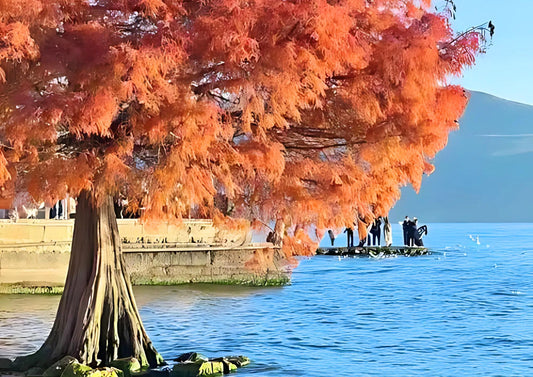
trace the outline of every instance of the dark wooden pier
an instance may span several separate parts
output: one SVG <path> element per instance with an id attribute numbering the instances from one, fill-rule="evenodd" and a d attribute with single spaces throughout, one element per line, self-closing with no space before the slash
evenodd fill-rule
<path id="1" fill-rule="evenodd" d="M 387 246 L 364 246 L 362 247 L 325 247 L 317 249 L 317 255 L 351 256 L 361 257 L 381 258 L 395 256 L 408 256 L 406 257 L 427 255 L 431 253 L 427 248 L 423 247 L 395 246 L 385 247 Z"/>

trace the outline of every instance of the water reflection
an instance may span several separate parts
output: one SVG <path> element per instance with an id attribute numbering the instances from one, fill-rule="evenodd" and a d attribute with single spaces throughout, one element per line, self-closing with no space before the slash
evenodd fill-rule
<path id="1" fill-rule="evenodd" d="M 0 294 L 0 357 L 12 357 L 27 354 L 35 351 L 45 339 L 52 325 L 59 302 L 59 296 L 34 295 L 4 295 Z"/>

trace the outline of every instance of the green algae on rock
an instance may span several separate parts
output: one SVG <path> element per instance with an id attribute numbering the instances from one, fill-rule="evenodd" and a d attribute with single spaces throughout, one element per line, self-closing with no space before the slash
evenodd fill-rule
<path id="1" fill-rule="evenodd" d="M 226 359 L 233 364 L 234 364 L 238 367 L 242 367 L 247 365 L 250 364 L 250 360 L 248 357 L 240 355 L 241 356 L 229 356 L 224 358 Z"/>
<path id="2" fill-rule="evenodd" d="M 181 362 L 202 362 L 210 360 L 205 356 L 199 353 L 195 352 L 189 352 L 187 353 L 181 354 L 181 355 L 174 359 L 174 361 Z"/>
<path id="3" fill-rule="evenodd" d="M 77 362 L 72 362 L 66 366 L 62 374 L 61 373 L 61 377 L 83 377 L 88 376 L 89 373 L 93 371 L 91 367 L 81 364 Z"/>
<path id="4" fill-rule="evenodd" d="M 208 358 L 201 354 L 190 352 L 181 355 L 173 360 L 178 362 L 176 363 L 170 372 L 170 377 L 205 377 L 218 376 L 236 371 L 238 367 L 241 367 L 249 364 L 250 362 L 249 358 L 242 356 L 233 356 L 214 358 Z"/>
<path id="5" fill-rule="evenodd" d="M 118 369 L 122 371 L 124 375 L 124 377 L 130 377 L 132 374 L 132 372 L 136 372 L 140 371 L 141 367 L 140 363 L 136 358 L 132 357 L 127 357 L 129 358 L 125 358 L 117 359 L 115 360 L 110 363 L 110 366 Z"/>
<path id="6" fill-rule="evenodd" d="M 75 362 L 68 365 L 61 376 L 62 377 L 124 377 L 124 373 L 120 370 L 116 368 L 110 367 L 105 367 L 94 369 L 88 366 L 81 364 Z"/>
<path id="7" fill-rule="evenodd" d="M 71 356 L 66 356 L 64 357 L 53 364 L 47 369 L 43 372 L 43 377 L 60 377 L 64 371 L 70 364 L 74 363 L 78 363 L 77 359 Z"/>
<path id="8" fill-rule="evenodd" d="M 218 376 L 224 374 L 224 366 L 222 362 L 212 361 L 185 361 L 187 362 L 182 362 L 175 365 L 170 373 L 170 377 L 205 377 Z"/>
<path id="9" fill-rule="evenodd" d="M 63 286 L 53 285 L 47 284 L 39 285 L 33 282 L 19 282 L 17 283 L 0 283 L 0 294 L 28 294 L 51 295 L 62 295 L 64 288 Z"/>
<path id="10" fill-rule="evenodd" d="M 46 370 L 34 367 L 24 372 L 10 372 L 16 365 L 8 359 L 0 359 L 0 366 L 2 367 L 0 375 L 5 375 L 4 370 L 8 376 L 41 377 L 152 377 L 156 376 L 177 377 L 213 377 L 234 372 L 240 367 L 250 364 L 250 359 L 244 356 L 232 356 L 213 358 L 208 358 L 201 354 L 194 352 L 190 352 L 181 355 L 173 360 L 177 362 L 172 368 L 168 366 L 160 369 L 143 368 L 138 360 L 132 357 L 117 359 L 112 361 L 109 367 L 102 367 L 94 369 L 89 366 L 79 363 L 77 359 L 71 356 L 66 356 L 54 363 Z"/>

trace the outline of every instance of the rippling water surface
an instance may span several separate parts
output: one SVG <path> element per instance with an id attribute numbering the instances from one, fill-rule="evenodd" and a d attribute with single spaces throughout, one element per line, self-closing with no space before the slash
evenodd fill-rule
<path id="1" fill-rule="evenodd" d="M 350 376 L 359 375 L 394 376 L 409 375 L 442 376 L 533 376 L 533 224 L 433 224 L 426 243 L 435 253 L 424 258 L 357 259 L 321 256 L 303 260 L 293 274 L 292 285 L 279 288 L 253 288 L 201 285 L 170 287 L 136 287 L 135 292 L 145 326 L 157 349 L 168 359 L 186 351 L 198 351 L 209 356 L 243 354 L 251 358 L 254 363 L 238 372 L 237 376 Z M 0 295 L 0 357 L 12 357 L 34 351 L 46 337 L 51 326 L 59 300 L 59 296 Z M 399 240 L 399 227 L 395 226 L 395 237 Z"/>

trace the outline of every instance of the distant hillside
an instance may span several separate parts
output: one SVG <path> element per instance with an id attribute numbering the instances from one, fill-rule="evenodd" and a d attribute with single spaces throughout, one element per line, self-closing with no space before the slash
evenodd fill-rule
<path id="1" fill-rule="evenodd" d="M 401 199 L 390 213 L 391 220 L 398 221 L 406 215 L 418 217 L 422 223 L 435 222 L 533 222 L 533 107 L 505 100 L 481 92 L 472 92 L 471 100 L 464 115 L 460 121 L 460 130 L 452 133 L 446 148 L 437 155 L 434 161 L 436 169 L 432 175 L 424 178 L 420 192 L 417 196 L 412 188 L 404 188 Z"/>

